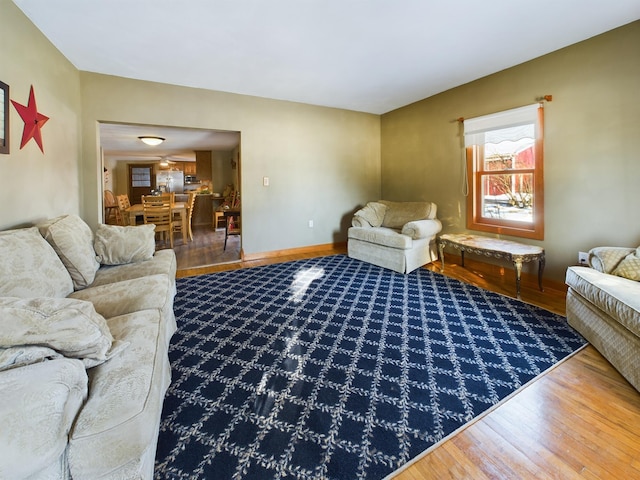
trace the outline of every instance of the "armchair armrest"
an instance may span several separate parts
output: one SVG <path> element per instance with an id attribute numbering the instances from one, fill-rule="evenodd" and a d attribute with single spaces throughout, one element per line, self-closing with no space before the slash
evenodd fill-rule
<path id="1" fill-rule="evenodd" d="M 439 219 L 428 219 L 424 220 L 417 220 L 406 223 L 403 227 L 401 233 L 409 236 L 413 239 L 428 238 L 434 236 L 442 230 L 442 225 Z"/>
<path id="2" fill-rule="evenodd" d="M 372 226 L 365 218 L 359 215 L 355 215 L 352 219 L 352 226 L 354 227 L 371 228 Z"/>
<path id="3" fill-rule="evenodd" d="M 605 273 L 611 273 L 625 257 L 636 250 L 635 248 L 619 247 L 612 247 L 604 246 L 602 247 L 597 247 L 590 250 L 588 260 L 591 267 L 600 272 Z"/>

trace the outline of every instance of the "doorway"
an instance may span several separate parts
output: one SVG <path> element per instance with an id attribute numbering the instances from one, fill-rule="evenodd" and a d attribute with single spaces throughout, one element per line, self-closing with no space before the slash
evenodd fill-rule
<path id="1" fill-rule="evenodd" d="M 138 204 L 142 202 L 142 196 L 151 194 L 156 187 L 155 183 L 154 166 L 153 164 L 129 164 L 128 187 L 128 194 L 131 204 Z"/>
<path id="2" fill-rule="evenodd" d="M 233 185 L 233 189 L 239 193 L 241 176 L 240 145 L 240 132 L 150 125 L 99 123 L 100 143 L 105 177 L 110 179 L 108 184 L 116 195 L 128 194 L 132 205 L 141 203 L 141 196 L 149 193 L 156 188 L 156 178 L 159 172 L 170 171 L 180 171 L 189 179 L 181 186 L 184 190 L 180 196 L 176 191 L 176 201 L 187 200 L 189 191 L 196 191 L 196 205 L 193 210 L 198 216 L 193 229 L 193 239 L 182 246 L 182 239 L 174 244 L 179 269 L 194 268 L 241 260 L 242 236 L 227 237 L 227 247 L 224 249 L 225 231 L 223 225 L 214 226 L 214 212 L 221 204 L 221 199 L 213 194 L 222 195 L 228 185 Z M 139 140 L 139 136 L 152 136 L 164 139 L 162 143 L 152 147 L 144 144 Z M 202 212 L 210 212 L 203 221 Z M 209 155 L 201 154 L 210 151 Z M 105 182 L 103 189 L 108 188 Z"/>

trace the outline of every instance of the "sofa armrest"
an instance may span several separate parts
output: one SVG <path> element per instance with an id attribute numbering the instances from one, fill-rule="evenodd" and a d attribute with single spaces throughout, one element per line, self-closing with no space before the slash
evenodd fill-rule
<path id="1" fill-rule="evenodd" d="M 605 273 L 611 273 L 625 257 L 636 250 L 635 248 L 619 247 L 612 247 L 604 246 L 602 247 L 597 247 L 590 250 L 588 260 L 591 267 L 600 272 Z"/>
<path id="2" fill-rule="evenodd" d="M 74 421 L 87 396 L 88 380 L 84 366 L 80 360 L 61 358 L 20 367 L 0 372 L 0 420 L 2 427 L 0 431 L 0 478 L 54 478 L 50 472 L 60 472 L 66 469 L 65 461 L 68 436 Z"/>
<path id="3" fill-rule="evenodd" d="M 442 223 L 437 219 L 433 219 L 429 220 L 417 220 L 406 223 L 402 229 L 402 234 L 409 236 L 413 239 L 428 238 L 434 236 L 442 230 Z"/>

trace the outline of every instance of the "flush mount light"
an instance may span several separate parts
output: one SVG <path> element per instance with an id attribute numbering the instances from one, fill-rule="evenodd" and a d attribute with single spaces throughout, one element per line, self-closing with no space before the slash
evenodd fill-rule
<path id="1" fill-rule="evenodd" d="M 165 139 L 165 138 L 154 136 L 140 136 L 139 139 L 144 143 L 151 146 L 156 146 L 162 143 Z"/>

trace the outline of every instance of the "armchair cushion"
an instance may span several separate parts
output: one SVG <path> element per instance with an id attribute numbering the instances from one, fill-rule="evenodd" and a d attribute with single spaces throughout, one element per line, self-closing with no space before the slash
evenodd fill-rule
<path id="1" fill-rule="evenodd" d="M 348 235 L 350 239 L 354 239 L 378 245 L 404 250 L 411 249 L 413 245 L 413 242 L 410 236 L 400 234 L 397 230 L 384 227 L 372 228 L 361 228 L 353 227 L 349 229 Z"/>
<path id="2" fill-rule="evenodd" d="M 41 234 L 52 246 L 69 272 L 72 279 L 75 290 L 85 288 L 93 282 L 96 272 L 100 265 L 96 259 L 93 247 L 93 233 L 88 225 L 77 215 L 65 215 L 47 221 L 38 225 Z"/>
<path id="3" fill-rule="evenodd" d="M 99 224 L 95 233 L 94 248 L 96 256 L 101 265 L 120 265 L 138 262 L 150 259 L 153 255 L 155 250 L 155 226 L 151 224 L 147 225 L 133 226 L 120 226 Z"/>
<path id="4" fill-rule="evenodd" d="M 435 218 L 436 213 L 436 209 L 433 203 L 429 202 L 394 202 L 382 200 L 379 202 L 387 206 L 381 226 L 390 228 L 402 229 L 406 223 L 416 220 L 429 219 Z"/>
<path id="5" fill-rule="evenodd" d="M 382 225 L 387 207 L 383 204 L 378 202 L 369 202 L 366 206 L 355 213 L 352 222 L 352 226 L 361 227 L 365 227 L 369 226 L 374 227 L 378 227 Z"/>

